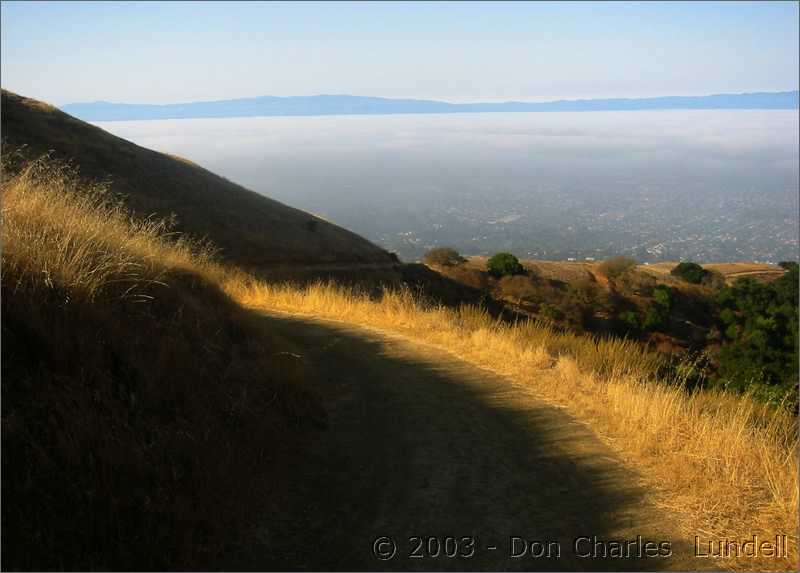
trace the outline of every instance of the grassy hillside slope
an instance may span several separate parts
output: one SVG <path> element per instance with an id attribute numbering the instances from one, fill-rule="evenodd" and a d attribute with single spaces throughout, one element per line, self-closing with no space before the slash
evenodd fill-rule
<path id="1" fill-rule="evenodd" d="M 293 357 L 295 348 L 265 331 L 259 321 L 225 294 L 222 285 L 240 276 L 216 264 L 203 246 L 173 235 L 157 220 L 131 220 L 128 211 L 108 194 L 106 186 L 79 182 L 71 170 L 45 159 L 25 166 L 17 175 L 2 174 L 2 566 L 3 570 L 169 569 L 206 567 L 247 521 L 269 512 L 269 490 L 279 488 L 283 460 L 298 455 L 291 448 L 300 423 L 320 420 L 320 406 L 301 384 L 311 376 Z"/>
<path id="2" fill-rule="evenodd" d="M 388 253 L 359 236 L 316 217 L 250 191 L 185 160 L 143 148 L 66 114 L 47 104 L 3 90 L 1 112 L 3 143 L 13 148 L 25 147 L 27 157 L 34 158 L 51 151 L 54 157 L 70 161 L 79 166 L 82 176 L 102 179 L 111 178 L 111 190 L 125 196 L 128 204 L 137 215 L 166 217 L 176 213 L 178 230 L 200 237 L 208 236 L 221 251 L 222 259 L 252 268 L 281 264 L 356 263 L 391 262 Z"/>

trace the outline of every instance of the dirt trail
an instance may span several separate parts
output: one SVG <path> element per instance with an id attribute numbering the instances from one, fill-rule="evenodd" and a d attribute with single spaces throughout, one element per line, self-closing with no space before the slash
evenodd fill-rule
<path id="1" fill-rule="evenodd" d="M 290 468 L 289 493 L 281 497 L 273 513 L 228 566 L 235 569 L 390 570 L 620 570 L 709 568 L 713 564 L 691 557 L 692 541 L 675 535 L 668 516 L 650 505 L 640 480 L 585 425 L 578 423 L 561 409 L 537 399 L 530 389 L 458 360 L 446 352 L 402 338 L 331 322 L 268 314 L 269 326 L 302 349 L 301 361 L 315 372 L 316 383 L 328 410 L 327 428 L 308 435 L 297 466 Z M 575 555 L 575 539 L 583 537 L 636 542 L 638 535 L 655 542 L 669 541 L 672 557 L 634 558 L 589 558 Z M 514 537 L 545 542 L 549 557 L 510 557 L 522 550 L 522 542 L 510 540 Z M 395 543 L 396 553 L 390 560 L 391 542 L 377 545 L 385 559 L 375 557 L 375 540 L 387 536 Z M 582 539 L 577 548 L 581 555 L 604 547 Z M 439 556 L 435 557 L 437 541 L 427 542 L 430 536 L 443 541 Z M 534 545 L 534 556 L 544 549 Z"/>

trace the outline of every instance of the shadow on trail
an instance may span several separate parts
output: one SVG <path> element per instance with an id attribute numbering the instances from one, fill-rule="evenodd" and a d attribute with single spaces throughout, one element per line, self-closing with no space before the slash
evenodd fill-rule
<path id="1" fill-rule="evenodd" d="M 276 512 L 266 516 L 251 540 L 227 557 L 235 569 L 378 570 L 637 570 L 681 567 L 677 558 L 586 558 L 575 556 L 575 540 L 580 537 L 636 541 L 637 535 L 654 542 L 670 541 L 673 555 L 687 550 L 666 534 L 655 509 L 646 510 L 645 495 L 636 480 L 588 430 L 558 409 L 527 396 L 505 379 L 452 359 L 446 354 L 331 323 L 267 316 L 269 327 L 306 350 L 301 358 L 316 371 L 316 386 L 328 407 L 328 427 L 307 437 L 297 465 L 289 469 L 288 496 L 276 501 Z M 397 552 L 391 559 L 378 559 L 373 546 L 378 537 L 391 537 Z M 513 536 L 541 543 L 521 557 L 522 541 L 510 543 Z M 580 555 L 604 548 L 588 540 L 579 542 Z M 390 542 L 377 547 L 380 552 L 392 553 Z"/>

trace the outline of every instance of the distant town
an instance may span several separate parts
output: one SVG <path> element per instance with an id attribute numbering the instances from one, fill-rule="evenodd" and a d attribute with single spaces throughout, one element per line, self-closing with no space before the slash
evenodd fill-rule
<path id="1" fill-rule="evenodd" d="M 690 190 L 682 197 L 664 193 L 658 186 L 641 186 L 624 197 L 622 193 L 603 194 L 599 197 L 573 190 L 544 189 L 535 194 L 510 196 L 494 205 L 477 197 L 413 217 L 407 212 L 397 212 L 395 220 L 416 221 L 406 229 L 390 233 L 371 234 L 353 221 L 354 227 L 407 260 L 417 260 L 431 247 L 450 245 L 467 255 L 488 255 L 501 250 L 509 250 L 523 257 L 550 260 L 597 260 L 618 255 L 630 256 L 644 263 L 672 260 L 777 262 L 798 259 L 797 189 L 786 188 L 782 191 L 769 193 L 754 189 L 738 193 L 705 191 L 690 197 Z M 784 206 L 793 202 L 794 209 L 786 211 Z"/>

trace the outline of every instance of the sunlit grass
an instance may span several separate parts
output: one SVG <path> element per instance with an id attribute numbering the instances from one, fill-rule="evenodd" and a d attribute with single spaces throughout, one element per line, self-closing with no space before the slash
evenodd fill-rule
<path id="1" fill-rule="evenodd" d="M 682 379 L 691 365 L 671 370 L 670 379 L 663 379 L 662 359 L 635 341 L 576 335 L 557 331 L 545 324 L 529 321 L 509 325 L 493 318 L 483 309 L 466 306 L 454 309 L 420 303 L 409 290 L 387 290 L 379 299 L 327 282 L 304 287 L 233 281 L 226 286 L 235 298 L 248 306 L 323 317 L 400 333 L 448 349 L 467 361 L 491 369 L 534 387 L 542 398 L 566 408 L 573 415 L 585 421 L 651 484 L 656 502 L 677 516 L 688 541 L 696 535 L 724 539 L 748 538 L 756 533 L 764 540 L 781 533 L 790 536 L 790 559 L 746 558 L 729 563 L 737 568 L 786 569 L 797 565 L 798 444 L 796 419 L 786 410 L 765 404 L 746 396 L 706 390 L 686 391 Z"/>
<path id="2" fill-rule="evenodd" d="M 151 385 L 153 404 L 174 383 L 175 368 L 187 369 L 174 395 L 195 398 L 198 411 L 237 397 L 237 377 L 250 394 L 261 389 L 261 372 L 270 372 L 262 345 L 262 335 L 228 316 L 225 304 L 231 299 L 246 307 L 307 314 L 398 333 L 447 349 L 471 363 L 494 370 L 532 387 L 542 397 L 585 421 L 645 478 L 654 490 L 653 499 L 681 519 L 688 540 L 696 534 L 729 539 L 757 534 L 764 538 L 785 533 L 793 540 L 791 559 L 731 562 L 739 568 L 789 569 L 797 566 L 798 447 L 796 419 L 788 412 L 743 396 L 717 391 L 685 391 L 678 368 L 665 380 L 662 360 L 635 341 L 574 335 L 537 322 L 504 323 L 477 306 L 448 308 L 427 303 L 408 289 L 388 290 L 379 296 L 325 282 L 304 287 L 266 284 L 236 269 L 217 264 L 210 246 L 171 234 L 167 223 L 157 220 L 132 220 L 123 205 L 108 194 L 105 186 L 80 183 L 70 169 L 42 160 L 3 180 L 2 206 L 4 335 L 11 320 L 36 332 L 56 351 L 66 351 L 79 341 L 86 354 L 59 357 L 80 372 L 73 385 L 92 380 L 92 392 L 103 392 L 108 378 L 101 342 L 123 356 L 132 348 L 154 346 L 149 353 L 131 357 Z M 126 435 L 139 457 L 91 458 L 104 475 L 113 475 L 120 463 L 137 463 L 136 470 L 147 476 L 146 458 L 160 450 L 135 442 L 145 438 L 132 431 Z M 228 344 L 245 338 L 253 356 L 237 356 L 234 362 L 221 360 Z M 187 533 L 182 554 L 155 564 L 189 562 L 198 550 Z M 73 398 L 62 383 L 53 390 L 66 393 L 51 407 L 72 416 Z M 74 446 L 80 442 L 74 435 L 65 448 L 64 460 L 80 460 L 88 453 Z M 136 542 L 158 548 L 158 529 L 154 525 Z M 208 445 L 177 441 L 201 459 Z M 254 408 L 244 413 L 252 427 L 258 427 L 263 413 Z M 230 480 L 234 470 L 221 457 L 219 478 Z M 231 449 L 217 437 L 210 443 L 221 456 Z M 155 306 L 144 319 L 129 308 L 147 307 L 151 300 Z M 87 394 L 80 411 L 84 415 L 97 411 Z M 86 435 L 105 437 L 99 426 L 86 425 Z M 104 339 L 93 328 L 113 322 Z M 217 347 L 209 343 L 209 332 L 217 336 L 224 325 Z M 38 451 L 58 459 L 58 450 L 46 450 L 37 444 Z M 95 322 L 91 324 L 81 310 L 91 310 Z M 182 514 L 184 529 L 194 516 Z M 193 376 L 207 376 L 204 387 Z M 140 388 L 137 400 L 144 401 L 147 394 Z M 4 428 L 4 441 L 15 435 Z M 229 298 L 220 298 L 214 291 L 226 292 Z"/>

